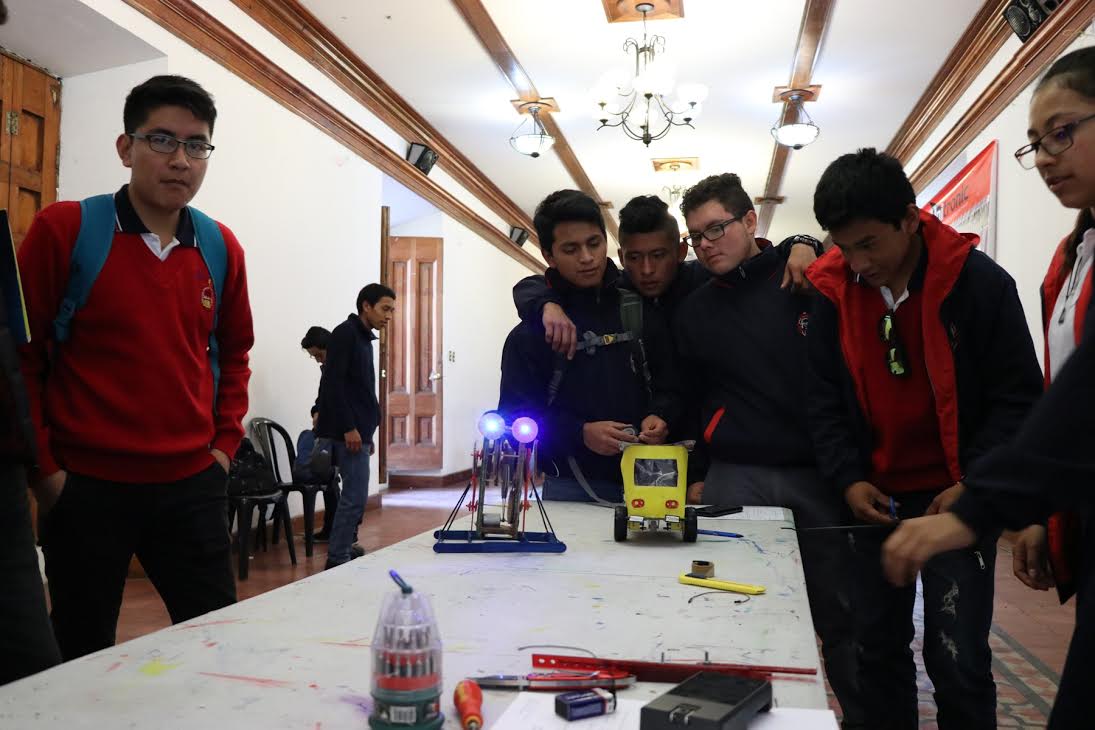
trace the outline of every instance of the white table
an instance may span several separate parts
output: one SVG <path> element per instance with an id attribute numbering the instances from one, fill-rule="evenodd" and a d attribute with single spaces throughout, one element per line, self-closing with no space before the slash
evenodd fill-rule
<path id="1" fill-rule="evenodd" d="M 452 686 L 466 676 L 531 672 L 531 653 L 578 654 L 564 649 L 517 650 L 520 645 L 545 644 L 581 646 L 602 656 L 646 660 L 697 658 L 707 649 L 711 661 L 819 668 L 819 664 L 795 535 L 787 512 L 783 521 L 701 520 L 699 526 L 742 533 L 748 540 L 701 536 L 697 544 L 683 544 L 675 534 L 642 535 L 619 545 L 612 540 L 612 511 L 589 505 L 547 503 L 548 514 L 568 548 L 565 554 L 434 554 L 430 531 L 347 564 L 190 621 L 68 663 L 0 689 L 0 728 L 7 730 L 97 728 L 292 728 L 298 730 L 365 729 L 371 704 L 369 647 L 382 597 L 396 589 L 386 572 L 393 567 L 416 589 L 431 596 L 444 646 L 446 728 L 458 728 L 451 703 Z M 735 605 L 744 596 L 721 593 L 688 600 L 703 590 L 676 582 L 695 558 L 714 561 L 717 578 L 767 585 L 767 593 Z M 776 706 L 824 709 L 826 698 L 819 674 L 773 682 Z M 488 729 L 514 696 L 509 692 L 487 691 L 484 711 Z M 620 695 L 651 699 L 668 689 L 668 685 L 642 683 Z"/>

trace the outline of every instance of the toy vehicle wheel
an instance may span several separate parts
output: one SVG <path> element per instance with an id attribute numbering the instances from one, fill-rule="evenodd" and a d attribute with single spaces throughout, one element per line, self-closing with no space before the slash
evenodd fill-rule
<path id="1" fill-rule="evenodd" d="M 628 524 L 628 512 L 626 507 L 622 506 L 617 506 L 614 511 L 614 535 L 615 541 L 620 542 L 627 540 Z"/>
<path id="2" fill-rule="evenodd" d="M 698 516 L 695 507 L 685 507 L 684 525 L 682 534 L 683 542 L 696 542 L 698 535 Z"/>

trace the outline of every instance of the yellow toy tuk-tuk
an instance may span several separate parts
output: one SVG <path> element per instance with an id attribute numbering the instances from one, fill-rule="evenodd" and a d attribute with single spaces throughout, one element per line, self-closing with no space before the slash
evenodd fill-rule
<path id="1" fill-rule="evenodd" d="M 626 541 L 629 531 L 671 530 L 680 532 L 684 542 L 695 542 L 697 538 L 698 520 L 695 508 L 686 506 L 688 449 L 684 444 L 666 445 L 633 444 L 626 447 L 622 454 L 621 465 L 624 487 L 624 505 L 615 507 L 614 524 L 615 541 Z"/>

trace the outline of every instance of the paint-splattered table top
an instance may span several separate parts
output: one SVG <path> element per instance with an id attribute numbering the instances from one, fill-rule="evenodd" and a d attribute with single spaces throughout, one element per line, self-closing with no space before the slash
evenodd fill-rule
<path id="1" fill-rule="evenodd" d="M 701 526 L 743 533 L 745 540 L 701 535 L 691 546 L 672 534 L 639 535 L 620 545 L 612 540 L 612 511 L 589 505 L 547 503 L 551 521 L 569 549 L 563 554 L 434 554 L 432 533 L 425 533 L 352 562 L 179 625 L 140 638 L 0 688 L 0 729 L 289 728 L 296 730 L 365 729 L 371 704 L 369 647 L 382 597 L 395 589 L 386 572 L 395 567 L 416 589 L 430 594 L 444 645 L 446 728 L 457 728 L 450 699 L 453 687 L 462 677 L 531 671 L 529 645 L 581 646 L 602 656 L 645 660 L 702 659 L 706 649 L 711 661 L 817 668 L 819 664 L 795 536 L 787 521 L 701 520 Z M 689 569 L 693 559 L 713 560 L 718 578 L 767 586 L 767 592 L 738 604 L 745 596 L 723 593 L 696 596 L 706 590 L 679 584 L 676 577 Z M 819 675 L 773 683 L 777 706 L 823 708 L 827 703 Z M 488 728 L 513 697 L 504 691 L 490 691 L 484 705 Z M 630 697 L 654 698 L 669 686 L 645 683 L 624 691 Z M 536 649 L 541 653 L 579 653 L 561 649 Z"/>

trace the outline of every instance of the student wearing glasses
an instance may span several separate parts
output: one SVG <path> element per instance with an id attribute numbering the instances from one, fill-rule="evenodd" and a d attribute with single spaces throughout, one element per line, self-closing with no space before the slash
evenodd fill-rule
<path id="1" fill-rule="evenodd" d="M 37 214 L 18 253 L 32 339 L 20 352 L 37 442 L 37 462 L 30 477 L 42 518 L 41 533 L 56 638 L 66 661 L 112 645 L 130 559 L 136 554 L 176 623 L 234 603 L 236 597 L 226 513 L 226 476 L 243 434 L 242 419 L 248 408 L 249 352 L 254 340 L 242 247 L 229 229 L 187 206 L 201 187 L 209 163 L 216 112 L 212 97 L 194 81 L 178 76 L 156 76 L 129 91 L 116 149 L 131 178 L 116 194 L 52 205 Z M 83 297 L 74 295 L 74 283 L 95 266 L 87 252 L 99 251 L 101 267 Z"/>
<path id="2" fill-rule="evenodd" d="M 1015 570 L 1024 583 L 1043 590 L 1056 583 L 1063 601 L 1076 592 L 1076 623 L 1048 727 L 1053 730 L 1091 726 L 1090 698 L 1095 666 L 1095 534 L 1092 523 L 1095 477 L 1092 442 L 1095 431 L 1095 317 L 1092 313 L 1092 249 L 1095 244 L 1095 48 L 1089 47 L 1067 55 L 1056 61 L 1037 86 L 1030 110 L 1029 144 L 1015 154 L 1024 167 L 1036 168 L 1050 190 L 1064 206 L 1081 210 L 1076 227 L 1057 248 L 1043 287 L 1043 312 L 1047 343 L 1046 376 L 1048 391 L 1012 440 L 977 463 L 965 481 L 968 487 L 949 513 L 905 522 L 885 544 L 885 569 L 893 582 L 903 585 L 913 580 L 921 565 L 943 551 L 960 550 L 1001 527 L 1016 529 L 1032 524 L 1015 547 Z M 1046 521 L 1053 560 L 1046 561 Z"/>
<path id="3" fill-rule="evenodd" d="M 821 243 L 808 236 L 795 236 L 776 246 L 756 236 L 757 214 L 737 175 L 727 173 L 708 177 L 684 193 L 681 207 L 689 231 L 688 240 L 711 279 L 680 304 L 673 326 L 681 369 L 690 387 L 690 400 L 699 412 L 699 428 L 710 462 L 703 482 L 690 486 L 689 500 L 721 505 L 782 506 L 792 510 L 797 528 L 833 526 L 845 523 L 843 502 L 826 485 L 818 470 L 806 414 L 806 334 L 809 327 L 810 295 L 782 287 L 786 261 L 793 251 L 816 259 Z M 847 565 L 850 559 L 846 538 L 834 531 L 799 533 L 803 567 L 814 628 L 821 639 L 826 675 L 843 709 L 843 728 L 862 728 L 856 686 L 855 646 Z"/>
<path id="4" fill-rule="evenodd" d="M 1036 356 L 1013 279 L 977 247 L 977 236 L 958 233 L 916 206 L 914 192 L 898 160 L 871 148 L 837 158 L 824 172 L 815 190 L 814 213 L 836 245 L 807 272 L 818 293 L 808 341 L 811 374 L 810 413 L 818 458 L 824 473 L 862 523 L 885 528 L 900 520 L 946 511 L 962 493 L 965 474 L 975 460 L 1014 435 L 1042 389 Z M 992 613 L 997 530 L 988 530 L 963 550 L 939 555 L 922 566 L 924 613 L 924 662 L 935 689 L 939 728 L 996 728 L 996 696 L 988 638 Z M 882 575 L 881 548 L 887 529 L 855 529 L 856 615 L 861 646 L 859 684 L 870 728 L 918 728 L 917 677 L 912 655 L 914 586 L 894 587 Z"/>

